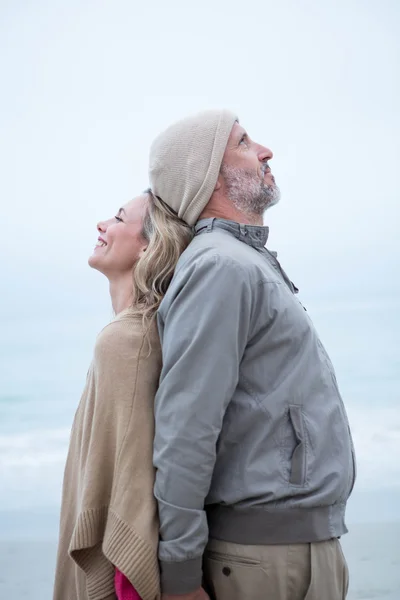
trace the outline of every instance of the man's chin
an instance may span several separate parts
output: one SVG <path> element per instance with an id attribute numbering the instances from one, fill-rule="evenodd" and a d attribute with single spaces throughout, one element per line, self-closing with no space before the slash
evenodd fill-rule
<path id="1" fill-rule="evenodd" d="M 280 197 L 277 197 L 279 198 L 273 200 L 267 205 L 266 210 L 268 210 L 273 207 L 277 205 L 280 201 Z"/>
<path id="2" fill-rule="evenodd" d="M 281 196 L 279 188 L 275 185 L 273 186 L 269 186 L 271 189 L 272 187 L 271 192 L 268 203 L 265 210 L 268 210 L 280 202 Z"/>

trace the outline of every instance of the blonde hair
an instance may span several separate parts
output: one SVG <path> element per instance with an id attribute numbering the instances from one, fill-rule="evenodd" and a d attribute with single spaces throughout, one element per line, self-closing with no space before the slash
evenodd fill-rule
<path id="1" fill-rule="evenodd" d="M 158 197 L 153 194 L 150 188 L 145 191 L 148 197 L 148 206 L 143 222 L 142 235 L 148 244 L 146 250 L 135 265 L 133 273 L 133 295 L 134 301 L 133 306 L 134 310 L 143 316 L 144 321 L 150 321 L 155 315 L 172 279 L 176 265 L 180 256 L 192 239 L 194 234 L 193 228 L 180 219 L 175 212 Z"/>

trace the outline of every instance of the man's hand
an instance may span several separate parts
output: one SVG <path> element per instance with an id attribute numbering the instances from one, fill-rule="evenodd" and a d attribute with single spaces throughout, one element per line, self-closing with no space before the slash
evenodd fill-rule
<path id="1" fill-rule="evenodd" d="M 188 594 L 180 595 L 174 595 L 164 594 L 161 596 L 161 600 L 210 600 L 208 595 L 203 588 L 200 588 Z"/>

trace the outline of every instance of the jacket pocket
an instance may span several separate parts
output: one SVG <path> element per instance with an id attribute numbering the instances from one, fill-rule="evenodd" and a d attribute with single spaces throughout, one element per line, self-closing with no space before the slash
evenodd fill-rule
<path id="1" fill-rule="evenodd" d="M 357 474 L 357 467 L 355 453 L 355 452 L 352 440 L 351 443 L 351 450 L 352 460 L 351 462 L 352 468 L 351 483 L 350 488 L 347 499 L 351 494 L 354 488 L 355 483 Z M 349 434 L 351 438 L 351 436 L 350 429 L 349 430 Z"/>
<path id="2" fill-rule="evenodd" d="M 293 431 L 295 442 L 295 446 L 291 457 L 289 482 L 291 485 L 300 486 L 304 485 L 306 478 L 306 472 L 307 468 L 306 461 L 306 435 L 302 410 L 301 405 L 289 405 L 289 420 Z"/>

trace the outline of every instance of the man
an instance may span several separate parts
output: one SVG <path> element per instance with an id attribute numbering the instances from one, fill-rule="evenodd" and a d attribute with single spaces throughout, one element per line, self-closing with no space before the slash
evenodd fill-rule
<path id="1" fill-rule="evenodd" d="M 210 596 L 219 600 L 338 600 L 345 597 L 348 583 L 347 567 L 337 538 L 347 532 L 344 520 L 346 502 L 354 484 L 355 472 L 354 454 L 348 422 L 331 363 L 311 321 L 296 296 L 297 290 L 281 267 L 274 254 L 265 249 L 269 229 L 263 226 L 263 212 L 279 200 L 279 192 L 270 168 L 272 152 L 251 139 L 234 114 L 227 111 L 207 111 L 174 124 L 155 139 L 150 152 L 150 178 L 153 191 L 189 224 L 195 226 L 196 236 L 179 261 L 174 278 L 159 310 L 159 328 L 163 350 L 163 368 L 155 405 L 156 431 L 154 444 L 155 488 L 160 518 L 160 559 L 163 600 L 206 600 Z"/>

